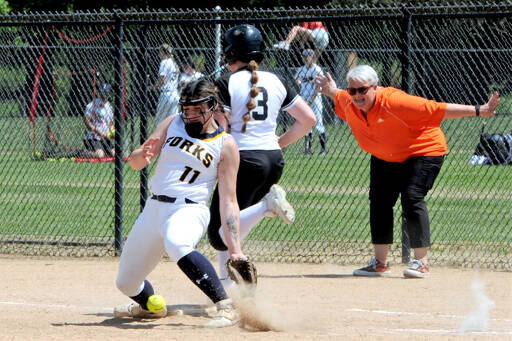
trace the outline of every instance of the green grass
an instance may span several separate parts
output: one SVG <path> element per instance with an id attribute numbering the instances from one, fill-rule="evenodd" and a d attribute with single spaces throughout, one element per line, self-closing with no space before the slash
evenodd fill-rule
<path id="1" fill-rule="evenodd" d="M 0 232 L 0 239 L 102 240 L 112 242 L 114 234 L 114 163 L 89 164 L 68 161 L 34 161 L 32 157 L 31 126 L 26 119 L 0 118 L 3 134 L 0 138 L 0 183 L 2 187 L 0 206 L 0 218 L 3 223 Z M 361 151 L 346 125 L 329 125 L 327 129 L 329 154 L 323 156 L 316 154 L 309 156 L 303 155 L 303 140 L 285 149 L 286 168 L 280 183 L 288 190 L 288 198 L 295 206 L 297 213 L 296 223 L 288 226 L 275 219 L 266 219 L 249 235 L 249 240 L 261 241 L 315 242 L 319 245 L 332 242 L 357 243 L 362 249 L 367 248 L 369 241 L 368 211 L 369 155 Z M 472 118 L 442 123 L 449 142 L 450 151 L 433 190 L 429 195 L 428 202 L 432 223 L 432 238 L 435 243 L 448 244 L 469 243 L 483 245 L 489 243 L 508 244 L 512 242 L 511 222 L 512 218 L 512 166 L 495 167 L 469 165 L 468 161 L 478 141 L 480 123 Z M 139 213 L 139 173 L 132 170 L 125 164 L 123 173 L 124 177 L 123 215 L 124 235 L 128 233 Z M 80 118 L 65 118 L 66 128 L 58 128 L 58 133 L 69 137 L 76 130 L 74 144 L 81 145 L 82 124 Z M 395 218 L 395 239 L 400 240 L 400 206 L 398 202 Z M 495 125 L 510 128 L 512 124 L 506 115 Z M 318 151 L 318 135 L 314 133 L 314 149 Z M 40 123 L 37 133 L 42 133 L 46 127 Z"/>

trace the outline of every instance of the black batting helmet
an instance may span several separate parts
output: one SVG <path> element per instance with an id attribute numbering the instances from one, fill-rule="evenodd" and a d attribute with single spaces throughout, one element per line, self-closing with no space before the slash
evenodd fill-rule
<path id="1" fill-rule="evenodd" d="M 253 60 L 259 63 L 263 60 L 264 46 L 263 38 L 261 32 L 255 27 L 248 24 L 231 27 L 224 35 L 222 46 L 225 60 L 230 64 L 238 60 L 244 62 L 249 62 Z"/>

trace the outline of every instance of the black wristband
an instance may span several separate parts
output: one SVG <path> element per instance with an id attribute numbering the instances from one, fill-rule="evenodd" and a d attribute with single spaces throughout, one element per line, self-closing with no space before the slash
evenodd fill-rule
<path id="1" fill-rule="evenodd" d="M 476 104 L 478 105 L 475 105 L 475 112 L 477 117 L 480 116 L 480 104 Z"/>

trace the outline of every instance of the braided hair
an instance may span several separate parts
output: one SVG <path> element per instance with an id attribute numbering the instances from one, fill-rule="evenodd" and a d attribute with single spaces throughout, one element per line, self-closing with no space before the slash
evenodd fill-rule
<path id="1" fill-rule="evenodd" d="M 248 65 L 249 69 L 252 73 L 250 80 L 252 85 L 249 94 L 250 98 L 246 106 L 248 110 L 246 114 L 243 115 L 243 119 L 244 123 L 241 132 L 244 133 L 246 132 L 246 128 L 247 122 L 249 122 L 251 118 L 250 114 L 252 110 L 256 108 L 256 103 L 255 99 L 258 95 L 260 90 L 257 86 L 258 79 L 258 75 L 256 71 L 258 70 L 258 66 L 257 61 L 251 60 Z"/>

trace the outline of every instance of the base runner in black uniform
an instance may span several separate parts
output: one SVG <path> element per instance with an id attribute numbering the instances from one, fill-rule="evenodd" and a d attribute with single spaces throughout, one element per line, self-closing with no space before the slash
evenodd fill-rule
<path id="1" fill-rule="evenodd" d="M 289 224 L 295 220 L 295 212 L 285 197 L 285 191 L 277 184 L 283 172 L 284 162 L 281 149 L 302 138 L 312 128 L 316 121 L 314 113 L 307 103 L 299 96 L 290 84 L 271 72 L 259 71 L 258 68 L 264 57 L 264 44 L 261 32 L 255 27 L 247 24 L 230 28 L 224 35 L 223 44 L 223 54 L 231 73 L 219 78 L 216 82 L 221 100 L 225 105 L 225 109 L 228 113 L 226 121 L 221 117 L 217 118 L 236 140 L 240 151 L 240 165 L 237 177 L 237 198 L 240 209 L 245 209 L 241 214 L 241 223 L 240 227 L 241 239 L 245 238 L 251 230 L 263 217 L 279 215 Z M 211 218 L 208 230 L 208 234 L 211 245 L 218 250 L 219 276 L 225 285 L 233 284 L 228 278 L 225 265 L 229 257 L 226 245 L 222 237 L 219 209 L 219 190 L 215 189 L 210 208 Z M 277 118 L 281 109 L 286 111 L 295 119 L 295 123 L 281 136 L 276 136 Z"/>

